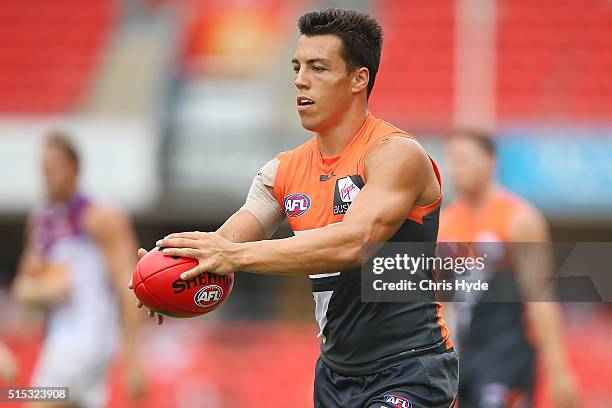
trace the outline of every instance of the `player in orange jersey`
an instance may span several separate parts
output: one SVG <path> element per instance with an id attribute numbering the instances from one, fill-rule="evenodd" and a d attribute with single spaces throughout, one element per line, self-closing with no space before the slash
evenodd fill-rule
<path id="1" fill-rule="evenodd" d="M 458 358 L 432 292 L 423 293 L 419 302 L 361 302 L 360 267 L 374 244 L 389 242 L 436 242 L 441 195 L 440 179 L 436 166 L 418 142 L 407 133 L 372 115 L 368 110 L 368 101 L 379 66 L 382 44 L 382 29 L 372 17 L 354 10 L 326 9 L 307 13 L 298 20 L 300 35 L 292 62 L 295 73 L 296 103 L 302 126 L 313 133 L 312 138 L 294 150 L 283 152 L 264 166 L 254 180 L 245 205 L 214 233 L 192 232 L 173 234 L 158 242 L 166 254 L 195 258 L 200 266 L 182 275 L 185 280 L 207 271 L 223 274 L 233 271 L 245 271 L 263 274 L 283 274 L 306 275 L 310 277 L 321 341 L 321 355 L 316 367 L 314 407 L 383 407 L 448 408 L 454 401 L 458 379 Z M 295 234 L 294 238 L 267 240 L 285 216 Z"/>
<path id="2" fill-rule="evenodd" d="M 455 303 L 455 315 L 458 322 L 462 361 L 460 383 L 459 406 L 469 408 L 492 408 L 531 407 L 535 375 L 535 352 L 539 352 L 550 382 L 550 392 L 556 407 L 573 408 L 578 406 L 575 382 L 567 364 L 563 346 L 562 321 L 559 305 L 551 302 L 520 303 L 518 294 L 516 301 L 497 302 L 483 297 L 471 305 L 460 302 Z M 503 243 L 542 243 L 550 240 L 547 223 L 538 210 L 524 200 L 497 185 L 494 179 L 496 156 L 492 138 L 486 133 L 473 130 L 458 130 L 452 134 L 447 147 L 449 170 L 457 195 L 456 201 L 442 210 L 439 240 L 449 242 L 479 242 L 494 243 L 489 248 L 508 248 Z M 492 284 L 514 287 L 516 283 L 525 295 L 537 282 L 535 275 L 539 273 L 526 257 L 517 256 L 512 265 L 490 278 Z"/>

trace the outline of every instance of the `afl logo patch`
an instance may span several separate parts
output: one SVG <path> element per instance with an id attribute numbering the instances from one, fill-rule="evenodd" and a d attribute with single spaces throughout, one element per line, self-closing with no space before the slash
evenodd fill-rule
<path id="1" fill-rule="evenodd" d="M 399 408 L 412 408 L 412 402 L 407 399 L 406 398 L 394 395 L 384 395 L 383 398 L 385 403 L 391 404 L 391 406 Z"/>
<path id="2" fill-rule="evenodd" d="M 294 193 L 285 197 L 284 202 L 285 212 L 288 217 L 297 217 L 303 215 L 307 211 L 311 204 L 311 200 L 307 195 L 298 193 Z"/>
<path id="3" fill-rule="evenodd" d="M 215 285 L 208 285 L 199 289 L 194 296 L 194 303 L 198 306 L 204 308 L 209 307 L 216 304 L 222 299 L 223 295 L 223 290 L 221 286 Z"/>

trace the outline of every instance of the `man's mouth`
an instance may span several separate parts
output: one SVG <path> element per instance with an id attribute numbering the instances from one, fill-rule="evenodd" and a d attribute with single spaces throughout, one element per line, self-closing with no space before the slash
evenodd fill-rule
<path id="1" fill-rule="evenodd" d="M 313 100 L 307 97 L 303 96 L 299 96 L 298 95 L 297 100 L 298 111 L 306 110 L 307 109 L 315 103 Z"/>

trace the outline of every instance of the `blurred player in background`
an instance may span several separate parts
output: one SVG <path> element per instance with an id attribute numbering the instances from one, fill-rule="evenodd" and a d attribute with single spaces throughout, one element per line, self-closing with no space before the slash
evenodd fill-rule
<path id="1" fill-rule="evenodd" d="M 368 113 L 368 100 L 379 65 L 382 46 L 382 29 L 372 17 L 352 10 L 326 9 L 307 13 L 298 20 L 300 36 L 292 62 L 295 73 L 296 105 L 303 127 L 315 134 L 307 142 L 291 151 L 282 153 L 263 167 L 255 179 L 243 208 L 237 212 L 215 233 L 175 233 L 157 243 L 166 254 L 196 258 L 198 267 L 181 275 L 184 280 L 206 271 L 221 273 L 244 271 L 266 274 L 309 275 L 316 305 L 315 314 L 320 327 L 321 353 L 315 369 L 314 406 L 318 408 L 350 407 L 383 408 L 401 407 L 428 408 L 449 408 L 456 396 L 458 359 L 432 293 L 424 293 L 421 302 L 361 302 L 361 263 L 365 261 L 372 247 L 385 242 L 436 242 L 441 191 L 437 167 L 417 141 L 405 132 Z M 287 239 L 267 240 L 286 216 L 296 236 Z"/>
<path id="2" fill-rule="evenodd" d="M 0 383 L 4 381 L 10 382 L 15 380 L 18 374 L 17 362 L 16 362 L 15 358 L 7 347 L 0 341 Z"/>
<path id="3" fill-rule="evenodd" d="M 536 375 L 536 352 L 540 353 L 550 384 L 550 394 L 557 408 L 574 408 L 579 405 L 573 374 L 567 364 L 564 348 L 561 311 L 558 303 L 546 302 L 521 303 L 518 298 L 514 301 L 498 302 L 493 301 L 457 302 L 454 315 L 457 322 L 458 343 L 461 354 L 461 369 L 459 393 L 460 408 L 492 408 L 531 407 Z M 548 225 L 542 214 L 529 203 L 498 186 L 495 182 L 496 155 L 493 139 L 486 133 L 473 130 L 457 130 L 451 136 L 447 148 L 449 171 L 457 196 L 456 201 L 442 210 L 439 242 L 472 242 L 499 243 L 498 250 L 505 243 L 517 242 L 540 243 L 550 241 Z M 526 257 L 517 256 L 510 268 L 514 273 L 501 272 L 490 278 L 492 284 L 503 285 L 507 288 L 514 287 L 514 279 L 523 293 L 536 284 L 536 275 L 542 272 L 533 269 Z"/>
<path id="4" fill-rule="evenodd" d="M 76 149 L 62 133 L 53 133 L 44 142 L 42 162 L 46 199 L 42 205 L 32 211 L 28 218 L 25 233 L 26 241 L 18 267 L 17 276 L 12 289 L 14 296 L 21 304 L 42 309 L 49 313 L 44 342 L 32 382 L 34 386 L 70 386 L 70 406 L 103 407 L 107 402 L 106 374 L 116 351 L 117 342 L 123 333 L 123 352 L 128 390 L 132 396 L 139 396 L 143 390 L 143 376 L 138 358 L 137 339 L 139 328 L 139 316 L 134 313 L 130 292 L 125 287 L 125 280 L 131 275 L 134 263 L 135 238 L 128 218 L 117 211 L 105 208 L 91 201 L 78 191 L 79 171 L 79 159 Z"/>

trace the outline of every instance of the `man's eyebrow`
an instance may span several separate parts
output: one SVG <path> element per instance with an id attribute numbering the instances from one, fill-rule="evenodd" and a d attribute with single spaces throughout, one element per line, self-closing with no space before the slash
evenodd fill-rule
<path id="1" fill-rule="evenodd" d="M 312 58 L 314 59 L 309 59 L 305 62 L 308 64 L 313 64 L 318 62 L 321 63 L 330 63 L 331 60 L 324 58 Z M 299 61 L 295 58 L 293 58 L 292 61 L 293 64 L 299 64 Z"/>

